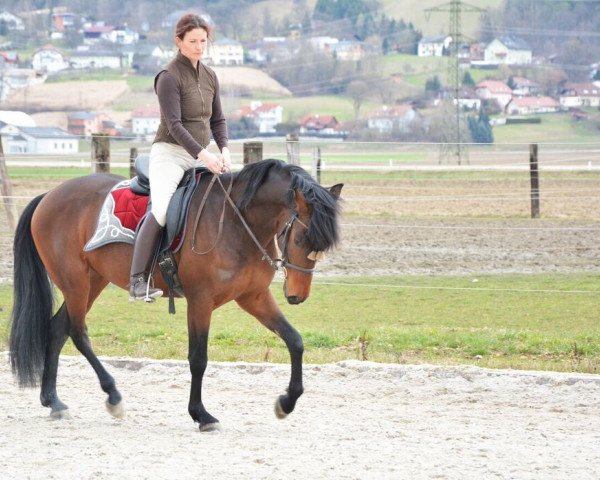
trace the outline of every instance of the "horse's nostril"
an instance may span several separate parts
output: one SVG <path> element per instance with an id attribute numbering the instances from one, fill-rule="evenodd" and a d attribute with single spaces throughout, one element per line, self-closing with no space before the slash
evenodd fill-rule
<path id="1" fill-rule="evenodd" d="M 288 298 L 287 296 L 288 303 L 294 305 L 300 304 L 303 301 L 297 296 L 289 296 Z"/>

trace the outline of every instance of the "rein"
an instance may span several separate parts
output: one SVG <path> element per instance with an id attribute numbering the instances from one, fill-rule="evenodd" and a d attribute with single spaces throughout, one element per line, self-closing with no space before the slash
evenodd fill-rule
<path id="1" fill-rule="evenodd" d="M 290 219 L 286 223 L 282 232 L 277 235 L 277 239 L 283 236 L 283 250 L 280 258 L 273 259 L 266 250 L 260 243 L 252 231 L 241 212 L 231 197 L 230 193 L 232 189 L 233 177 L 226 189 L 218 175 L 214 175 L 203 197 L 196 216 L 192 235 L 192 251 L 198 255 L 204 255 L 213 250 L 216 246 L 222 233 L 226 202 L 228 202 L 240 220 L 249 235 L 256 246 L 262 254 L 262 260 L 266 261 L 275 271 L 282 269 L 287 276 L 286 269 L 289 268 L 303 273 L 312 275 L 316 268 L 306 268 L 290 263 L 287 259 L 287 246 L 292 226 L 295 221 L 301 224 L 304 228 L 308 229 L 308 226 L 299 219 L 296 212 L 292 212 Z M 224 198 L 223 205 L 219 221 L 219 226 L 216 239 L 213 245 L 207 250 L 203 252 L 197 252 L 195 249 L 195 239 L 200 217 L 215 181 L 217 180 L 224 193 Z"/>

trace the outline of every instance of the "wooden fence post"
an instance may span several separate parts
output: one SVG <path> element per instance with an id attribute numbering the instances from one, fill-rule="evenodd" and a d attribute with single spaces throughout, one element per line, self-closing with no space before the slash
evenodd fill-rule
<path id="1" fill-rule="evenodd" d="M 530 144 L 530 168 L 531 196 L 531 218 L 540 218 L 540 193 L 539 186 L 538 163 L 538 144 Z"/>
<path id="2" fill-rule="evenodd" d="M 10 229 L 13 233 L 15 231 L 18 215 L 17 209 L 12 194 L 12 186 L 8 174 L 3 149 L 2 142 L 0 136 L 0 178 L 1 190 L 7 217 L 7 222 Z"/>
<path id="3" fill-rule="evenodd" d="M 129 167 L 129 178 L 133 178 L 136 174 L 135 169 L 135 161 L 138 155 L 138 151 L 136 147 L 132 147 L 130 148 Z"/>
<path id="4" fill-rule="evenodd" d="M 250 163 L 254 163 L 262 160 L 263 156 L 263 146 L 262 142 L 252 141 L 254 142 L 243 142 L 243 164 L 245 165 Z"/>
<path id="5" fill-rule="evenodd" d="M 296 134 L 288 134 L 286 137 L 286 144 L 287 160 L 289 164 L 300 165 L 300 151 L 299 136 Z"/>
<path id="6" fill-rule="evenodd" d="M 92 140 L 91 157 L 92 165 L 92 171 L 95 173 L 110 173 L 110 138 L 107 134 L 99 133 L 92 133 Z"/>
<path id="7" fill-rule="evenodd" d="M 315 147 L 313 151 L 313 177 L 320 185 L 321 181 L 321 151 L 320 147 Z"/>

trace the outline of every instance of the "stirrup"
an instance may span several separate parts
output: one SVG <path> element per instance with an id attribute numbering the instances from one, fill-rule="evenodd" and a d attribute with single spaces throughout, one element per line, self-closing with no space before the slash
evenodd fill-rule
<path id="1" fill-rule="evenodd" d="M 163 295 L 163 291 L 160 289 L 150 287 L 150 282 L 145 279 L 144 275 L 139 275 L 130 283 L 129 294 L 129 301 L 134 301 L 143 300 L 144 302 L 151 303 L 155 301 L 155 299 L 160 297 Z M 141 292 L 139 291 L 143 288 Z"/>

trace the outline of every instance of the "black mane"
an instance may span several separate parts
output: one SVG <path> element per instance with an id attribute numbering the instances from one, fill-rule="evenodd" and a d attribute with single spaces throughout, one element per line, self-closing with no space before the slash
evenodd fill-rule
<path id="1" fill-rule="evenodd" d="M 336 197 L 328 190 L 320 185 L 301 167 L 288 164 L 282 161 L 270 159 L 246 165 L 242 170 L 234 175 L 234 182 L 244 184 L 243 192 L 237 201 L 237 205 L 240 210 L 246 209 L 259 188 L 267 181 L 270 174 L 274 174 L 290 178 L 290 185 L 286 200 L 289 207 L 294 208 L 294 193 L 296 189 L 302 194 L 311 210 L 311 217 L 305 237 L 306 245 L 313 251 L 325 251 L 335 246 L 339 239 L 338 225 L 339 205 Z"/>

